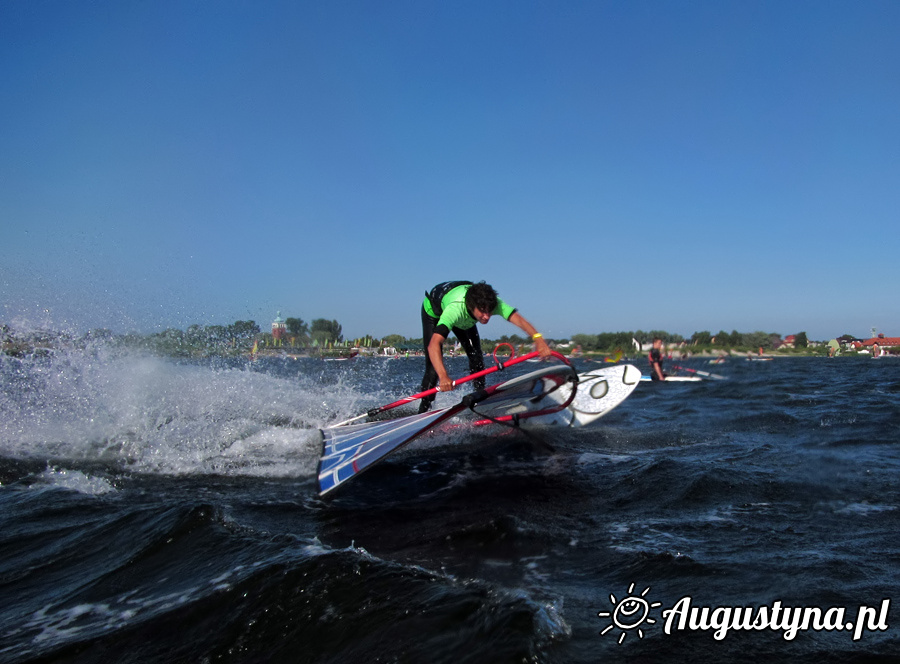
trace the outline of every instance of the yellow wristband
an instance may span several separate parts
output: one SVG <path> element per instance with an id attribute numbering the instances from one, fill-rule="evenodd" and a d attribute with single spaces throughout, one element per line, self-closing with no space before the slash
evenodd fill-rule
<path id="1" fill-rule="evenodd" d="M 540 333 L 536 333 L 531 337 L 533 341 L 534 340 L 541 338 L 543 338 L 543 335 Z"/>

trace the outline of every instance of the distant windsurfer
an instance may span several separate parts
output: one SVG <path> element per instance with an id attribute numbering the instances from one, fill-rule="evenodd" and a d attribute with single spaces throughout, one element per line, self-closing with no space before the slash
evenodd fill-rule
<path id="1" fill-rule="evenodd" d="M 483 353 L 476 323 L 486 324 L 493 315 L 499 315 L 524 331 L 532 339 L 543 360 L 551 356 L 551 351 L 542 336 L 518 311 L 501 300 L 492 286 L 483 282 L 454 281 L 438 284 L 425 295 L 421 312 L 426 365 L 422 385 L 422 391 L 427 391 L 438 385 L 442 392 L 451 391 L 454 385 L 444 365 L 442 344 L 453 331 L 468 357 L 470 373 L 474 373 L 484 369 Z M 430 408 L 435 396 L 421 398 L 419 412 L 425 412 Z M 475 389 L 483 389 L 485 385 L 484 377 L 473 381 Z"/>
<path id="2" fill-rule="evenodd" d="M 648 358 L 651 368 L 651 379 L 654 381 L 665 381 L 665 374 L 663 370 L 663 364 L 662 341 L 660 338 L 655 338 L 648 354 Z"/>

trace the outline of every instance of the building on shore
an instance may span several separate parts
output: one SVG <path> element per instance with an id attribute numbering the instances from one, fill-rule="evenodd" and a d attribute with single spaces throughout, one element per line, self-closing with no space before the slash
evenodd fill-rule
<path id="1" fill-rule="evenodd" d="M 858 341 L 853 343 L 854 348 L 859 352 L 866 353 L 870 353 L 874 356 L 878 356 L 888 354 L 900 354 L 900 337 L 886 337 L 883 333 L 866 340 Z"/>
<path id="2" fill-rule="evenodd" d="M 281 345 L 286 332 L 286 321 L 281 317 L 281 313 L 279 310 L 276 317 L 273 321 L 271 328 L 275 346 Z"/>

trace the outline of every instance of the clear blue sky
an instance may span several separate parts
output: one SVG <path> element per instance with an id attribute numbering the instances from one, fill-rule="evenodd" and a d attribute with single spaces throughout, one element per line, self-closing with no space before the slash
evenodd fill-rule
<path id="1" fill-rule="evenodd" d="M 277 2 L 0 0 L 0 322 L 76 329 L 151 330 L 254 319 L 265 328 L 275 315 L 339 320 L 346 336 L 401 334 L 420 337 L 419 306 L 424 290 L 448 279 L 485 279 L 549 337 L 620 330 L 807 332 L 812 340 L 879 330 L 900 337 L 900 38 L 900 1 L 759 1 L 393 1 Z M 492 321 L 482 334 L 491 339 L 517 330 L 504 321 Z"/>

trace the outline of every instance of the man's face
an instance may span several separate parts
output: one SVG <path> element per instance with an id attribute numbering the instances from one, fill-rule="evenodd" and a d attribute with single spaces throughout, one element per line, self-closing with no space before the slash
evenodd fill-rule
<path id="1" fill-rule="evenodd" d="M 482 312 L 479 308 L 475 307 L 471 313 L 478 323 L 486 324 L 489 320 L 492 314 L 488 313 Z"/>

